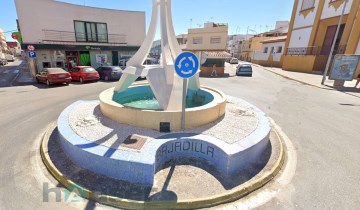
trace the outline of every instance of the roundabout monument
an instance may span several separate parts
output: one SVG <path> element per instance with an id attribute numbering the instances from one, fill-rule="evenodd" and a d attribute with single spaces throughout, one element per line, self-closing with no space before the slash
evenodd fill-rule
<path id="1" fill-rule="evenodd" d="M 101 92 L 99 101 L 79 101 L 66 108 L 60 115 L 56 123 L 45 135 L 41 150 L 43 159 L 50 172 L 65 186 L 76 185 L 87 192 L 85 197 L 107 204 L 124 208 L 197 208 L 210 206 L 235 200 L 266 184 L 279 171 L 283 161 L 283 151 L 281 143 L 272 130 L 268 119 L 261 110 L 241 99 L 225 96 L 222 92 L 210 87 L 201 87 L 199 80 L 199 64 L 195 55 L 189 52 L 182 53 L 175 37 L 171 16 L 171 0 L 153 0 L 153 10 L 150 27 L 144 42 L 139 50 L 127 64 L 128 65 L 116 87 Z M 159 184 L 158 174 L 165 169 L 178 163 L 185 166 L 184 171 L 191 171 L 190 165 L 203 168 L 203 173 L 211 174 L 220 181 L 224 188 L 224 192 L 215 192 L 208 196 L 193 192 L 193 197 L 186 197 L 192 194 L 189 189 L 172 193 L 177 197 L 152 195 L 151 190 L 139 192 L 141 198 L 125 194 L 120 195 L 107 190 L 107 183 L 115 183 L 119 189 L 126 189 L 133 193 L 143 189 L 152 189 Z M 160 65 L 142 66 L 149 52 L 156 32 L 159 13 L 161 26 L 162 61 Z M 73 173 L 68 168 L 76 168 L 82 172 L 81 178 L 72 179 Z M 133 84 L 139 77 L 147 77 L 148 84 Z M 106 180 L 100 183 L 83 181 L 88 179 Z M 118 202 L 104 201 L 104 197 L 111 198 Z M 204 191 L 211 188 L 212 183 L 210 180 L 207 187 Z M 185 200 L 180 199 L 184 195 Z M 100 184 L 101 188 L 96 187 Z"/>

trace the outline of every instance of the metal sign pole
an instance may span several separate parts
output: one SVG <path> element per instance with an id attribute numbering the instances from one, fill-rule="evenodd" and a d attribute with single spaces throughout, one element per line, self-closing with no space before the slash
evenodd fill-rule
<path id="1" fill-rule="evenodd" d="M 183 93 L 182 104 L 182 108 L 181 125 L 181 129 L 184 130 L 185 130 L 185 121 L 186 105 L 186 101 L 187 87 L 188 79 L 183 79 Z"/>
<path id="2" fill-rule="evenodd" d="M 334 38 L 331 48 L 331 49 L 324 72 L 321 84 L 324 85 L 329 69 L 332 58 L 333 53 L 336 43 L 337 38 L 339 33 L 340 28 L 343 18 L 348 1 L 349 0 L 345 0 L 345 3 L 343 8 L 342 13 L 339 20 L 336 32 Z"/>

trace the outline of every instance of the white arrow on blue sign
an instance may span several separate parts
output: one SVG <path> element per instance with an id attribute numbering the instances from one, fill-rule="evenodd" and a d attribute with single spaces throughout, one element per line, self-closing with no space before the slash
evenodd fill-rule
<path id="1" fill-rule="evenodd" d="M 176 58 L 175 63 L 175 70 L 178 75 L 183 78 L 186 79 L 193 77 L 197 72 L 199 68 L 199 63 L 198 59 L 195 54 L 194 54 L 190 52 L 183 52 Z"/>
<path id="2" fill-rule="evenodd" d="M 31 51 L 28 53 L 29 57 L 30 58 L 35 59 L 36 57 L 36 52 L 32 51 Z"/>

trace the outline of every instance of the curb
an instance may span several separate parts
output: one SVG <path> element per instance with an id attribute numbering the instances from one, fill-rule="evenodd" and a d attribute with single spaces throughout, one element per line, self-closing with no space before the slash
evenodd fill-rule
<path id="1" fill-rule="evenodd" d="M 154 201 L 150 202 L 144 201 L 138 201 L 103 195 L 97 195 L 97 193 L 89 190 L 78 185 L 70 179 L 68 179 L 58 170 L 49 157 L 47 144 L 53 131 L 56 127 L 56 122 L 54 122 L 49 125 L 44 134 L 41 141 L 40 152 L 41 157 L 47 169 L 55 178 L 58 181 L 66 188 L 72 187 L 72 189 L 76 188 L 79 193 L 78 195 L 84 198 L 107 205 L 119 208 L 132 209 L 193 209 L 210 207 L 235 201 L 262 187 L 274 178 L 282 168 L 285 160 L 285 152 L 282 138 L 275 126 L 272 125 L 274 131 L 278 139 L 280 147 L 279 149 L 280 155 L 271 169 L 267 171 L 260 177 L 258 179 L 247 182 L 223 194 L 201 199 L 193 199 L 174 202 L 160 202 Z"/>

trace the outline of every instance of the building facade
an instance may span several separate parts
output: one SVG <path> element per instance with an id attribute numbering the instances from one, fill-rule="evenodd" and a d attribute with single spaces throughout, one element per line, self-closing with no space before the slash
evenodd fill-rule
<path id="1" fill-rule="evenodd" d="M 260 51 L 255 52 L 253 62 L 254 63 L 264 66 L 275 67 L 281 67 L 281 63 L 280 63 L 284 50 L 287 37 L 288 36 L 281 36 L 274 39 L 263 41 L 262 42 L 262 46 Z"/>
<path id="2" fill-rule="evenodd" d="M 15 56 L 19 56 L 21 53 L 21 47 L 20 43 L 16 42 L 7 42 L 8 49 L 10 53 L 11 54 Z"/>
<path id="3" fill-rule="evenodd" d="M 6 39 L 3 29 L 0 28 L 0 58 L 5 59 L 5 54 L 9 53 L 8 52 L 8 49 L 6 41 Z"/>
<path id="4" fill-rule="evenodd" d="M 295 0 L 288 36 L 285 47 L 285 53 L 282 58 L 283 70 L 306 72 L 310 73 L 314 71 L 324 71 L 331 49 L 334 40 L 336 40 L 334 54 L 360 54 L 360 44 L 359 40 L 360 36 L 360 0 L 349 0 L 344 10 L 345 0 Z M 338 36 L 335 38 L 336 31 L 343 9 L 345 12 L 339 30 Z M 360 71 L 358 66 L 356 76 Z"/>
<path id="5" fill-rule="evenodd" d="M 278 50 L 271 50 L 272 46 L 275 49 L 279 49 L 282 45 L 281 43 L 286 36 L 288 32 L 289 25 L 289 21 L 277 21 L 274 29 L 254 36 L 248 39 L 241 41 L 239 46 L 240 52 L 240 60 L 257 63 L 260 64 L 260 63 L 264 64 L 269 63 L 269 66 L 273 64 L 276 66 L 281 66 L 280 61 L 278 61 L 277 57 L 281 57 L 283 53 L 283 49 L 281 49 L 281 53 L 277 53 Z M 268 60 L 273 58 L 272 55 L 276 61 L 272 60 L 268 62 Z"/>
<path id="6" fill-rule="evenodd" d="M 60 67 L 67 70 L 76 65 L 90 65 L 96 68 L 102 65 L 117 65 L 122 58 L 131 56 L 139 49 L 145 37 L 145 12 L 126 11 L 98 8 L 76 5 L 49 0 L 15 0 L 16 8 L 18 16 L 18 23 L 22 38 L 22 49 L 26 49 L 28 45 L 33 45 L 37 54 L 36 65 L 38 72 L 47 67 Z"/>
<path id="7" fill-rule="evenodd" d="M 249 40 L 249 39 L 254 36 L 251 35 L 245 35 L 238 34 L 234 35 L 229 35 L 228 38 L 228 43 L 227 50 L 231 55 L 232 57 L 240 59 L 241 46 L 240 43 L 245 40 Z"/>
<path id="8" fill-rule="evenodd" d="M 228 26 L 227 24 L 217 24 L 212 22 L 204 23 L 204 28 L 199 28 L 189 29 L 187 37 L 186 47 L 187 48 L 183 50 L 191 51 L 198 54 L 200 58 L 207 58 L 205 59 L 199 59 L 204 61 L 201 66 L 201 76 L 209 76 L 212 72 L 215 64 L 216 68 L 217 75 L 223 75 L 225 68 L 225 61 L 230 58 L 232 58 L 230 54 L 226 52 L 227 48 Z"/>

